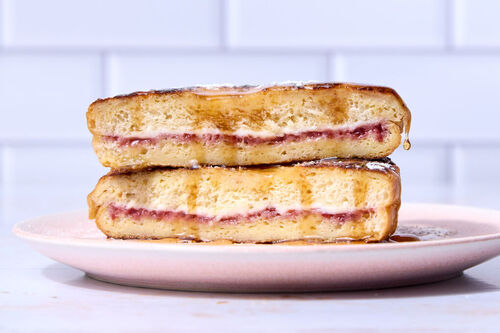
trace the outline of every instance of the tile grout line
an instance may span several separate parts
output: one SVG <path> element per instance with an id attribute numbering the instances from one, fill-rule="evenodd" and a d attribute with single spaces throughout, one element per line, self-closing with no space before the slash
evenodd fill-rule
<path id="1" fill-rule="evenodd" d="M 449 10 L 450 22 L 449 26 L 450 32 L 450 39 L 454 47 L 453 51 L 455 52 L 464 50 L 463 45 L 460 47 L 461 40 L 460 40 L 463 33 L 463 28 L 464 22 L 463 17 L 465 4 L 460 0 L 446 0 L 450 2 L 449 3 L 448 10 Z M 477 49 L 483 53 L 489 53 L 487 48 L 468 48 L 471 49 Z"/>
<path id="2" fill-rule="evenodd" d="M 7 20 L 6 7 L 5 0 L 0 0 L 0 52 L 4 51 L 7 38 L 6 39 L 7 24 Z"/>
<path id="3" fill-rule="evenodd" d="M 221 52 L 226 52 L 228 48 L 228 35 L 227 37 L 228 29 L 228 12 L 227 7 L 228 5 L 226 0 L 219 0 L 219 16 L 220 14 L 219 23 L 219 47 Z"/>
<path id="4" fill-rule="evenodd" d="M 445 0 L 444 6 L 445 14 L 445 20 L 444 18 L 445 26 L 445 50 L 449 52 L 454 51 L 455 37 L 455 5 L 453 0 Z"/>
<path id="5" fill-rule="evenodd" d="M 0 188 L 1 192 L 0 199 L 0 226 L 7 228 L 7 194 L 6 196 L 7 190 L 7 145 L 3 143 L 0 143 L 0 159 L 1 163 L 0 168 Z"/>
<path id="6" fill-rule="evenodd" d="M 69 141 L 65 138 L 45 140 L 41 139 L 37 140 L 33 139 L 34 140 L 0 140 L 0 146 L 15 148 L 53 148 L 78 147 L 78 148 L 89 145 L 91 139 L 90 137 L 86 139 L 73 140 Z"/>
<path id="7" fill-rule="evenodd" d="M 450 165 L 448 166 L 450 170 L 451 177 L 452 199 L 454 204 L 459 204 L 461 200 L 463 193 L 463 156 L 462 147 L 457 144 L 451 144 L 449 151 L 449 157 Z"/>
<path id="8" fill-rule="evenodd" d="M 346 80 L 344 55 L 338 54 L 340 53 L 336 53 L 332 55 L 333 60 L 332 61 L 332 65 L 331 72 L 333 72 L 332 77 L 334 81 L 341 82 L 345 82 Z"/>
<path id="9" fill-rule="evenodd" d="M 455 203 L 456 192 L 455 177 L 456 169 L 454 165 L 454 143 L 446 143 L 443 145 L 445 157 L 444 166 L 444 170 L 446 174 L 445 177 L 445 183 L 447 187 L 447 195 L 446 200 L 450 203 Z"/>
<path id="10" fill-rule="evenodd" d="M 102 51 L 99 56 L 100 56 L 100 78 L 99 76 L 100 84 L 100 93 L 102 98 L 107 96 L 107 92 L 109 91 L 108 86 L 108 63 L 107 59 L 108 55 L 106 51 Z"/>
<path id="11" fill-rule="evenodd" d="M 5 35 L 4 37 L 5 30 L 5 16 L 4 9 L 3 0 L 0 0 L 0 54 L 2 53 L 4 46 Z M 1 225 L 1 220 L 0 223 Z"/>
<path id="12" fill-rule="evenodd" d="M 324 56 L 326 57 L 325 62 L 325 68 L 326 66 L 325 73 L 326 74 L 324 77 L 326 81 L 335 81 L 332 77 L 332 70 L 333 72 L 332 63 L 333 53 L 330 52 L 326 52 Z"/>
<path id="13" fill-rule="evenodd" d="M 438 56 L 442 55 L 473 56 L 491 55 L 496 56 L 500 56 L 500 46 L 487 47 L 477 46 L 465 48 L 454 48 L 450 49 L 419 47 L 412 48 L 398 47 L 367 47 L 315 48 L 303 47 L 285 48 L 257 47 L 253 48 L 245 47 L 240 47 L 230 48 L 227 44 L 227 33 L 225 36 L 225 47 L 207 48 L 200 47 L 196 48 L 154 47 L 143 47 L 139 48 L 129 47 L 116 47 L 112 48 L 92 47 L 65 47 L 11 46 L 7 47 L 0 45 L 4 54 L 15 55 L 86 55 L 100 53 L 112 53 L 142 55 L 211 55 L 226 54 L 238 56 L 239 55 L 265 55 L 298 56 L 315 55 L 327 53 L 362 54 L 367 56 L 371 55 L 382 56 L 390 55 L 395 56 Z"/>
<path id="14" fill-rule="evenodd" d="M 5 196 L 6 190 L 4 185 L 6 181 L 4 173 L 4 144 L 0 143 L 0 230 L 4 228 L 6 228 L 5 215 L 5 210 L 6 206 L 5 201 Z M 0 0 L 0 5 L 1 7 L 2 0 Z M 1 48 L 0 46 L 0 50 L 1 52 Z"/>

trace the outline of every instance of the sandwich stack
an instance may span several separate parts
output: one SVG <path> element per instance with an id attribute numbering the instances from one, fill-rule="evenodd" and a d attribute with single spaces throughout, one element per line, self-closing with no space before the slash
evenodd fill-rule
<path id="1" fill-rule="evenodd" d="M 400 144 L 403 133 L 405 149 L 409 149 L 408 134 L 411 116 L 401 97 L 391 88 L 333 83 L 233 87 L 223 86 L 201 87 L 143 92 L 97 100 L 91 104 L 87 113 L 88 126 L 93 136 L 93 146 L 101 163 L 112 170 L 101 178 L 93 192 L 88 196 L 89 215 L 108 237 L 124 239 L 175 239 L 205 242 L 214 241 L 230 241 L 236 243 L 272 243 L 303 241 L 319 243 L 352 240 L 378 241 L 386 239 L 395 231 L 401 192 L 399 168 L 387 158 Z"/>

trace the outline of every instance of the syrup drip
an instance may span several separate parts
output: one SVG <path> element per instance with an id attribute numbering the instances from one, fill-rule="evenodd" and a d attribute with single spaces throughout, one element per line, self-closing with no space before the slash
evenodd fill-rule
<path id="1" fill-rule="evenodd" d="M 194 141 L 192 145 L 194 153 L 194 158 L 198 164 L 202 164 L 206 163 L 206 153 L 204 145 L 204 143 L 200 141 Z M 202 116 L 201 116 L 203 113 L 200 106 L 199 107 L 200 109 L 193 113 L 192 118 L 193 116 L 193 124 L 195 129 L 203 128 L 204 124 L 204 120 Z"/>
<path id="2" fill-rule="evenodd" d="M 406 150 L 409 150 L 411 148 L 411 144 L 408 138 L 406 137 L 404 140 L 403 144 L 403 148 Z"/>
<path id="3" fill-rule="evenodd" d="M 404 132 L 405 136 L 404 138 L 403 147 L 405 150 L 409 150 L 411 148 L 411 144 L 409 138 L 409 133 L 411 125 L 411 115 L 409 110 L 403 120 Z"/>

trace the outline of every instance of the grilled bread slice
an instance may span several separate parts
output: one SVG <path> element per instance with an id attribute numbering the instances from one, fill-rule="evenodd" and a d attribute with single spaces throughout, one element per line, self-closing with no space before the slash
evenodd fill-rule
<path id="1" fill-rule="evenodd" d="M 187 167 L 195 164 L 204 165 L 249 165 L 283 163 L 295 161 L 305 161 L 330 157 L 349 158 L 381 158 L 389 155 L 400 145 L 403 129 L 408 135 L 411 114 L 397 93 L 390 88 L 336 83 L 317 83 L 313 84 L 290 84 L 269 86 L 213 87 L 197 87 L 160 91 L 141 92 L 99 100 L 90 105 L 87 115 L 88 127 L 93 135 L 93 146 L 101 163 L 113 169 L 137 169 L 153 166 Z"/>
<path id="2" fill-rule="evenodd" d="M 88 197 L 90 219 L 95 219 L 97 225 L 108 237 L 124 239 L 153 239 L 176 238 L 206 241 L 228 240 L 234 242 L 269 243 L 286 241 L 311 240 L 322 242 L 332 242 L 340 240 L 383 240 L 390 236 L 396 228 L 398 211 L 400 204 L 400 180 L 398 167 L 387 159 L 380 161 L 327 159 L 319 161 L 283 165 L 252 167 L 204 167 L 192 169 L 184 168 L 159 168 L 126 173 L 113 172 L 101 178 L 95 189 Z"/>

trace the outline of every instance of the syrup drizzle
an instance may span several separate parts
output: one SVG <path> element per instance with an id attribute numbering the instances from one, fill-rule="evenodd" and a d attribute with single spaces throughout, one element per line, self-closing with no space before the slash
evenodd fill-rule
<path id="1" fill-rule="evenodd" d="M 297 179 L 297 184 L 299 189 L 301 205 L 302 209 L 307 210 L 312 206 L 313 199 L 312 196 L 312 188 L 311 184 L 308 180 L 307 172 L 307 168 L 295 168 L 296 172 L 295 179 Z M 309 237 L 314 237 L 316 229 L 315 224 L 316 224 L 311 215 L 306 215 L 299 226 L 301 233 L 302 237 L 306 238 Z"/>
<path id="2" fill-rule="evenodd" d="M 417 236 L 413 235 L 401 235 L 395 234 L 391 236 L 390 236 L 388 240 L 385 242 L 394 243 L 407 242 L 411 242 L 420 241 L 420 240 Z"/>
<path id="3" fill-rule="evenodd" d="M 192 170 L 186 177 L 188 177 L 188 194 L 186 205 L 187 203 L 187 210 L 189 214 L 196 215 L 197 211 L 197 202 L 199 191 L 199 186 L 202 179 L 202 170 L 204 170 L 200 168 L 196 170 Z M 191 224 L 189 227 L 189 230 L 185 230 L 185 233 L 196 239 L 200 238 L 199 237 L 199 226 L 196 224 Z M 185 229 L 188 229 L 187 224 Z"/>
<path id="4" fill-rule="evenodd" d="M 355 203 L 355 207 L 357 208 L 365 204 L 366 203 L 366 199 L 368 192 L 368 180 L 365 175 L 365 174 L 360 173 L 355 181 L 354 189 Z"/>

